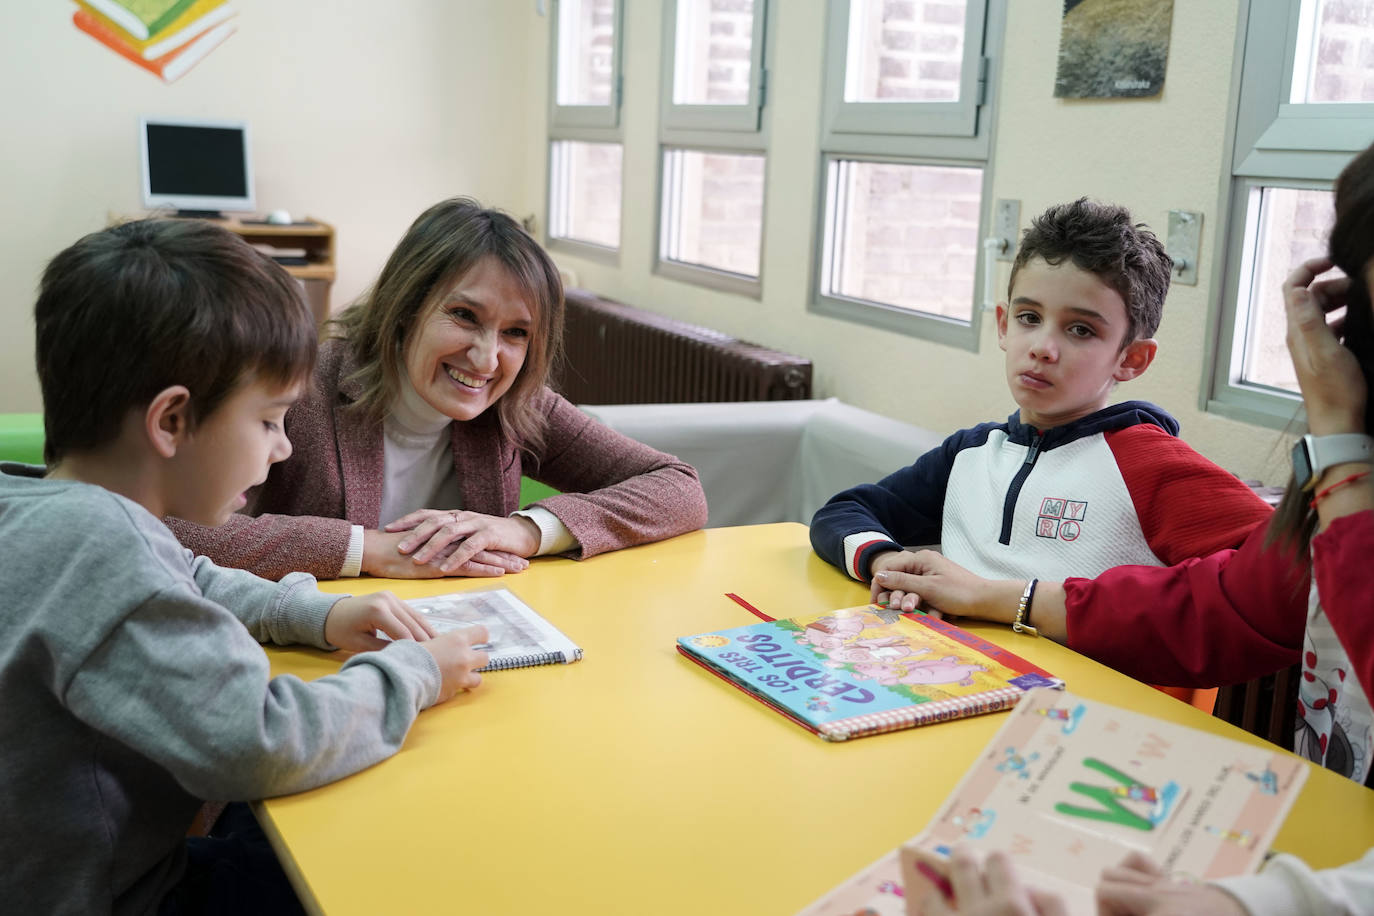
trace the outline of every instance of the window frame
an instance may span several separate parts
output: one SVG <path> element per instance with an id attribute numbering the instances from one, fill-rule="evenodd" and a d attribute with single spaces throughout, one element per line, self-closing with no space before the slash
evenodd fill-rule
<path id="1" fill-rule="evenodd" d="M 979 111 L 986 94 L 987 63 L 981 38 L 984 34 L 988 4 L 979 0 L 967 0 L 964 27 L 965 38 L 960 80 L 960 94 L 958 102 L 898 102 L 846 101 L 844 97 L 848 73 L 849 27 L 853 5 L 851 0 L 832 0 L 828 12 L 827 47 L 825 77 L 827 90 L 823 115 L 831 132 L 837 134 L 973 137 L 977 135 Z M 980 35 L 979 41 L 969 41 L 969 35 Z M 843 53 L 832 53 L 832 46 Z"/>
<path id="2" fill-rule="evenodd" d="M 622 240 L 625 225 L 626 203 L 624 191 L 624 141 L 620 113 L 623 94 L 623 54 L 624 0 L 613 0 L 612 97 L 609 106 L 564 106 L 558 104 L 558 82 L 562 59 L 560 52 L 560 22 L 565 0 L 552 0 L 550 20 L 548 126 L 544 198 L 546 218 L 543 240 L 545 248 L 619 267 L 621 245 L 612 248 L 588 241 L 553 234 L 555 175 L 555 145 L 564 141 L 617 144 L 622 147 L 620 220 Z"/>
<path id="3" fill-rule="evenodd" d="M 765 270 L 768 212 L 770 130 L 767 94 L 767 70 L 775 53 L 776 29 L 768 27 L 778 14 L 779 0 L 755 0 L 751 60 L 750 104 L 741 106 L 675 105 L 672 100 L 676 48 L 677 0 L 664 3 L 658 144 L 656 170 L 656 221 L 651 268 L 653 274 L 681 282 L 761 300 Z M 763 212 L 760 228 L 759 275 L 755 277 L 666 258 L 663 253 L 669 232 L 664 201 L 669 177 L 667 167 L 668 153 L 676 151 L 760 156 L 764 159 Z M 720 109 L 745 109 L 746 117 L 735 111 L 721 113 Z"/>
<path id="4" fill-rule="evenodd" d="M 658 222 L 654 255 L 654 273 L 664 277 L 756 299 L 762 299 L 762 277 L 766 238 L 769 171 L 766 152 L 761 151 L 679 144 L 661 144 L 659 150 Z M 764 174 L 762 191 L 764 215 L 760 225 L 759 260 L 759 276 L 753 277 L 718 268 L 668 258 L 663 254 L 671 231 L 668 224 L 671 215 L 663 205 L 670 177 L 667 164 L 668 154 L 681 151 L 707 154 L 754 155 L 764 159 Z"/>
<path id="5" fill-rule="evenodd" d="M 767 0 L 755 0 L 750 53 L 750 83 L 746 102 L 738 105 L 682 104 L 674 102 L 677 56 L 676 32 L 681 4 L 688 0 L 666 0 L 663 6 L 663 49 L 660 88 L 660 127 L 663 132 L 684 131 L 722 131 L 754 134 L 760 131 L 767 89 L 767 75 L 765 51 L 771 3 Z"/>
<path id="6" fill-rule="evenodd" d="M 961 102 L 915 103 L 843 102 L 844 80 L 847 69 L 850 0 L 829 0 L 822 134 L 820 150 L 820 176 L 812 245 L 814 256 L 808 311 L 977 353 L 980 347 L 983 317 L 984 261 L 989 255 L 982 243 L 990 223 L 993 164 L 990 151 L 995 127 L 996 84 L 1001 48 L 1005 32 L 1006 0 L 968 0 L 965 27 L 977 22 L 982 32 L 975 37 L 966 32 L 961 87 L 968 86 L 971 74 L 976 91 L 970 95 L 961 88 Z M 838 160 L 921 166 L 978 167 L 983 172 L 970 318 L 967 322 L 890 304 L 840 296 L 824 291 L 829 265 L 834 255 L 828 217 L 833 205 L 832 173 Z M 971 133 L 952 132 L 950 127 L 962 114 L 939 117 L 937 112 L 919 113 L 930 106 L 964 107 L 966 101 L 972 104 Z M 892 118 L 873 107 L 889 105 L 917 109 L 906 116 L 912 119 L 904 133 L 892 133 Z"/>
<path id="7" fill-rule="evenodd" d="M 612 0 L 614 37 L 612 50 L 611 99 L 608 105 L 561 105 L 558 101 L 559 76 L 564 63 L 560 46 L 562 16 L 566 0 L 552 0 L 550 23 L 549 111 L 550 128 L 586 128 L 618 131 L 620 127 L 620 111 L 623 94 L 623 0 Z"/>
<path id="8" fill-rule="evenodd" d="M 1234 130 L 1228 156 L 1229 174 L 1223 184 L 1221 211 L 1226 217 L 1221 243 L 1223 256 L 1216 259 L 1212 276 L 1219 294 L 1214 296 L 1199 398 L 1202 411 L 1282 431 L 1306 420 L 1298 394 L 1240 379 L 1246 330 L 1238 325 L 1242 280 L 1254 253 L 1247 248 L 1246 221 L 1249 197 L 1255 188 L 1331 189 L 1340 170 L 1374 138 L 1374 103 L 1290 103 L 1303 0 L 1275 3 L 1270 0 L 1251 0 L 1239 10 L 1235 58 L 1239 63 L 1234 78 Z M 1265 65 L 1280 58 L 1285 62 L 1282 68 Z"/>
<path id="9" fill-rule="evenodd" d="M 562 169 L 558 159 L 557 148 L 559 144 L 572 142 L 591 143 L 620 146 L 622 151 L 621 174 L 620 228 L 623 234 L 624 216 L 624 165 L 623 144 L 616 141 L 590 140 L 580 140 L 562 137 L 550 137 L 548 143 L 548 159 L 546 167 L 547 183 L 546 199 L 547 217 L 546 246 L 618 266 L 620 246 L 607 246 L 588 240 L 565 235 L 555 235 L 554 231 L 561 205 L 554 202 L 554 192 L 557 185 L 556 176 Z"/>

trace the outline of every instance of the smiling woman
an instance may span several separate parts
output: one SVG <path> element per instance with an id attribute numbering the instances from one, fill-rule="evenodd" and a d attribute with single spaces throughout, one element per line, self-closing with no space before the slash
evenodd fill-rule
<path id="1" fill-rule="evenodd" d="M 330 324 L 312 387 L 284 418 L 296 452 L 248 495 L 247 510 L 216 529 L 168 519 L 184 544 L 223 565 L 242 567 L 272 578 L 297 569 L 327 578 L 364 573 L 388 577 L 493 576 L 524 570 L 531 555 L 564 554 L 580 558 L 693 530 L 705 523 L 707 503 L 692 467 L 612 431 L 575 408 L 546 385 L 562 341 L 563 301 L 560 277 L 547 255 L 509 216 L 460 198 L 441 202 L 420 215 L 393 252 L 372 290 Z M 526 476 L 562 491 L 519 511 L 520 477 Z"/>

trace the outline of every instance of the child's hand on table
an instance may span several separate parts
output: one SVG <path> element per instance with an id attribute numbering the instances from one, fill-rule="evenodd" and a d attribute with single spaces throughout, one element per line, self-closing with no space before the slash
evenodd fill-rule
<path id="1" fill-rule="evenodd" d="M 486 643 L 489 638 L 487 627 L 480 625 L 475 625 L 448 632 L 420 644 L 433 655 L 440 669 L 443 679 L 437 702 L 442 703 L 461 690 L 474 688 L 480 685 L 481 677 L 476 670 L 487 665 L 489 661 L 488 653 L 472 646 Z"/>
<path id="2" fill-rule="evenodd" d="M 1138 853 L 1131 853 L 1121 864 L 1104 872 L 1096 892 L 1099 913 L 1108 916 L 1246 916 L 1247 911 L 1235 898 L 1218 888 L 1207 884 L 1186 882 L 1172 878 L 1150 859 Z"/>
<path id="3" fill-rule="evenodd" d="M 922 912 L 931 916 L 954 914 L 961 916 L 1063 916 L 1066 912 L 1063 902 L 1058 897 L 1021 886 L 1014 873 L 1009 857 L 1001 851 L 991 853 L 981 868 L 968 849 L 956 848 L 951 856 L 948 875 L 954 900 L 947 900 L 939 895 L 931 895 L 924 903 Z"/>
<path id="4" fill-rule="evenodd" d="M 375 634 L 379 630 L 393 640 L 400 639 L 428 640 L 435 636 L 435 631 L 423 615 L 387 590 L 365 595 L 344 597 L 333 605 L 325 621 L 324 635 L 328 644 L 351 651 L 369 651 L 383 648 L 388 643 Z"/>
<path id="5" fill-rule="evenodd" d="M 916 551 L 903 550 L 883 552 L 874 557 L 870 565 L 870 571 L 873 577 L 871 587 L 871 602 L 904 612 L 911 612 L 923 607 L 938 618 L 942 614 L 930 610 L 932 601 L 912 589 L 910 580 L 906 580 L 904 586 L 898 586 L 897 581 L 884 574 L 903 573 L 913 576 L 921 576 L 929 574 L 943 556 L 933 551 L 926 550 Z"/>

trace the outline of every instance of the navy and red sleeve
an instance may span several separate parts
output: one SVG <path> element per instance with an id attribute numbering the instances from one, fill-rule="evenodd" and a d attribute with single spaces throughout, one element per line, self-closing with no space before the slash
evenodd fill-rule
<path id="1" fill-rule="evenodd" d="M 838 493 L 816 512 L 810 523 L 810 539 L 816 554 L 857 579 L 868 580 L 870 559 L 876 550 L 939 543 L 945 494 L 955 457 L 962 449 L 986 440 L 987 430 L 980 429 L 957 432 L 938 447 L 923 455 L 913 464 L 894 472 L 875 484 L 862 484 Z M 845 538 L 863 532 L 874 534 L 854 553 L 852 569 L 847 561 Z"/>
<path id="2" fill-rule="evenodd" d="M 1166 686 L 1213 687 L 1239 683 L 1280 670 L 1298 661 L 1306 622 L 1309 577 L 1307 564 L 1289 547 L 1279 544 L 1265 547 L 1265 526 L 1254 529 L 1237 550 L 1225 550 L 1168 567 L 1124 566 L 1111 569 L 1094 579 L 1070 579 L 1065 582 L 1068 647 L 1137 679 Z"/>
<path id="3" fill-rule="evenodd" d="M 1355 668 L 1360 682 L 1368 692 L 1374 684 L 1374 562 L 1374 509 L 1334 519 L 1325 530 L 1314 538 L 1312 544 L 1313 566 L 1323 610 Z"/>
<path id="4" fill-rule="evenodd" d="M 1273 511 L 1237 477 L 1194 451 L 1189 445 L 1156 426 L 1143 424 L 1104 434 L 1136 508 L 1143 533 L 1152 550 L 1167 567 L 1224 549 L 1238 547 L 1252 531 L 1268 522 Z"/>

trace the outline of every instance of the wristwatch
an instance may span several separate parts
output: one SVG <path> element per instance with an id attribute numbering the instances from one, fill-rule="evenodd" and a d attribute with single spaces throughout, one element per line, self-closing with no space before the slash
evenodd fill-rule
<path id="1" fill-rule="evenodd" d="M 1354 433 L 1322 436 L 1303 435 L 1295 444 L 1292 451 L 1292 462 L 1296 480 L 1303 490 L 1312 490 L 1325 471 L 1335 465 L 1350 462 L 1374 463 L 1374 439 L 1367 435 Z"/>

